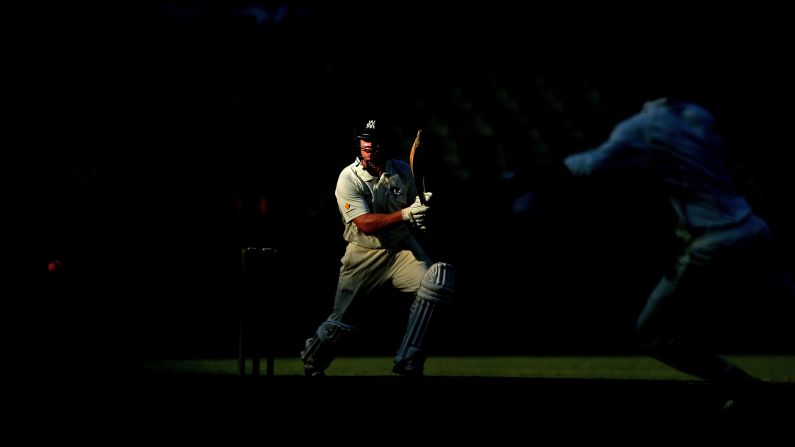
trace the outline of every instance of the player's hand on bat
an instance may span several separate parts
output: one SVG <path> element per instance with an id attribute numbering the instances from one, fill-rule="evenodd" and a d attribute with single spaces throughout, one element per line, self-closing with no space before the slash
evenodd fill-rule
<path id="1" fill-rule="evenodd" d="M 426 220 L 430 207 L 421 203 L 418 195 L 412 205 L 403 209 L 402 212 L 403 220 L 409 222 L 412 226 L 422 230 L 426 229 L 424 224 Z"/>

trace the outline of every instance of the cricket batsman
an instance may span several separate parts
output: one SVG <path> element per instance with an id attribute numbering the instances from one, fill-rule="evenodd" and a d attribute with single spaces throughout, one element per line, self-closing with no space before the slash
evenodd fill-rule
<path id="1" fill-rule="evenodd" d="M 356 160 L 343 169 L 338 178 L 335 195 L 344 225 L 343 237 L 348 243 L 342 259 L 333 310 L 326 320 L 321 323 L 312 337 L 308 339 L 300 356 L 304 363 L 305 376 L 321 376 L 335 357 L 335 349 L 341 340 L 357 330 L 346 317 L 359 298 L 387 284 L 402 292 L 413 294 L 415 298 L 411 306 L 407 328 L 394 360 L 393 372 L 406 376 L 419 376 L 423 374 L 426 355 L 426 336 L 437 312 L 453 301 L 454 292 L 454 267 L 446 263 L 432 263 L 412 233 L 427 230 L 431 193 L 423 191 L 419 197 L 413 173 L 413 151 L 412 166 L 403 161 L 385 158 L 381 145 L 382 139 L 379 134 L 379 122 L 370 119 L 355 133 Z M 419 134 L 412 151 L 418 146 Z"/>

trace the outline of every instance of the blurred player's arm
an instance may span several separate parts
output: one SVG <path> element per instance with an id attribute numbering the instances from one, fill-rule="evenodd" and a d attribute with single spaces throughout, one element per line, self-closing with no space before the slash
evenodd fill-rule
<path id="1" fill-rule="evenodd" d="M 547 191 L 558 190 L 569 187 L 574 181 L 574 176 L 568 167 L 564 164 L 562 160 L 555 160 L 553 161 L 535 161 L 515 170 L 510 178 L 507 180 L 508 190 L 512 195 L 517 196 L 529 191 Z"/>

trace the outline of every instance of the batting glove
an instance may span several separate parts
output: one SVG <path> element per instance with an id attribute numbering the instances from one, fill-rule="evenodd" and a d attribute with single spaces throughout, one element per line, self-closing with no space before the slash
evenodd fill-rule
<path id="1" fill-rule="evenodd" d="M 413 204 L 406 208 L 402 209 L 402 214 L 403 220 L 409 222 L 413 226 L 420 229 L 425 229 L 424 223 L 430 208 L 427 206 L 420 203 L 419 197 L 418 196 Z"/>

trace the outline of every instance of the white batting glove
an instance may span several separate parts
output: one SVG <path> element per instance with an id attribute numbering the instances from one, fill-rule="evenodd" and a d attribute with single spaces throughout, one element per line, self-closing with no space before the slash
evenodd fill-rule
<path id="1" fill-rule="evenodd" d="M 408 207 L 401 210 L 403 219 L 405 221 L 410 222 L 411 225 L 420 229 L 425 229 L 424 223 L 430 208 L 427 206 L 421 204 L 418 196 L 413 204 Z"/>

